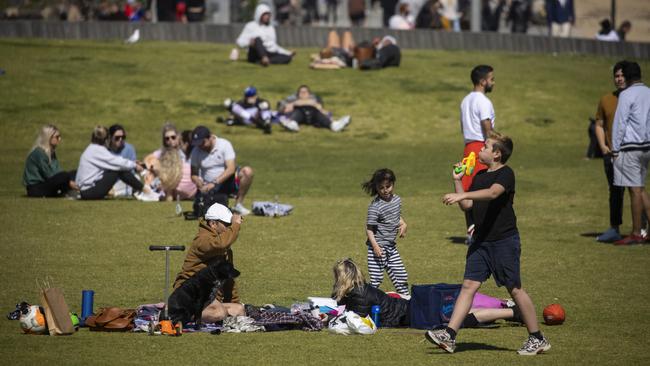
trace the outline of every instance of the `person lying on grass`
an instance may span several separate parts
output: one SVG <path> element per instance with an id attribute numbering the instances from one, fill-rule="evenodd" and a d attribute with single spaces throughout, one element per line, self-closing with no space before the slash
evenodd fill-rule
<path id="1" fill-rule="evenodd" d="M 345 305 L 347 310 L 353 311 L 363 317 L 370 314 L 372 306 L 376 305 L 380 306 L 381 327 L 410 327 L 410 319 L 409 315 L 410 301 L 400 297 L 392 297 L 381 290 L 371 286 L 366 280 L 360 269 L 352 259 L 346 258 L 337 261 L 333 268 L 334 282 L 332 296 L 336 301 L 338 305 Z M 489 297 L 494 300 L 492 303 L 504 304 L 497 308 L 479 308 L 480 304 L 476 303 L 476 308 L 472 308 L 462 324 L 463 327 L 475 327 L 493 322 L 500 319 L 516 322 L 522 322 L 518 307 L 507 307 L 506 301 Z M 483 295 L 484 299 L 489 296 Z"/>

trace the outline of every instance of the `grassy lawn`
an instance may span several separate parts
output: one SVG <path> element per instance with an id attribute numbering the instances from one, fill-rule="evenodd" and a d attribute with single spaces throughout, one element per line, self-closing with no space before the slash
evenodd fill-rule
<path id="1" fill-rule="evenodd" d="M 256 176 L 248 201 L 279 199 L 296 207 L 292 215 L 281 219 L 247 217 L 234 250 L 243 302 L 256 304 L 273 303 L 283 305 L 331 293 L 331 267 L 337 259 L 350 255 L 365 267 L 364 222 L 368 200 L 359 186 L 376 168 L 391 167 L 397 174 L 396 192 L 403 197 L 403 215 L 409 225 L 408 237 L 398 242 L 412 284 L 462 281 L 466 246 L 456 243 L 464 231 L 464 220 L 458 208 L 442 206 L 439 198 L 451 189 L 450 167 L 463 153 L 457 106 L 470 88 L 469 72 L 477 62 L 494 65 L 497 83 L 490 97 L 495 105 L 497 129 L 511 136 L 516 144 L 510 163 L 517 175 L 516 213 L 522 238 L 522 282 L 534 300 L 540 320 L 543 306 L 557 301 L 565 307 L 568 319 L 563 326 L 541 326 L 554 347 L 548 354 L 525 361 L 532 364 L 648 364 L 650 249 L 649 245 L 619 248 L 596 243 L 592 234 L 608 227 L 607 185 L 600 160 L 585 161 L 587 118 L 595 113 L 598 98 L 612 88 L 610 67 L 616 60 L 584 56 L 428 51 L 405 51 L 401 68 L 365 73 L 352 70 L 318 72 L 307 69 L 309 49 L 300 49 L 294 64 L 267 68 L 227 61 L 229 45 L 146 42 L 129 47 L 117 42 L 55 41 L 1 39 L 0 44 L 0 104 L 0 220 L 3 229 L 0 238 L 0 310 L 6 314 L 21 300 L 38 303 L 36 280 L 49 276 L 64 290 L 70 309 L 80 312 L 81 289 L 95 289 L 95 306 L 133 306 L 162 299 L 164 276 L 164 254 L 148 252 L 149 244 L 190 244 L 198 224 L 174 216 L 174 204 L 115 200 L 96 202 L 26 198 L 21 182 L 24 160 L 40 125 L 52 121 L 62 130 L 63 140 L 57 152 L 64 169 L 74 169 L 95 125 L 122 123 L 140 158 L 158 147 L 162 122 L 172 119 L 181 130 L 204 124 L 233 143 L 239 163 L 253 166 Z M 95 334 L 83 329 L 71 337 L 22 336 L 16 321 L 0 320 L 0 354 L 10 365 L 52 362 L 59 364 L 140 364 L 152 362 L 246 364 L 515 364 L 523 361 L 514 353 L 526 337 L 525 328 L 503 325 L 497 329 L 461 331 L 456 355 L 444 354 L 424 340 L 423 332 L 410 329 L 381 330 L 374 336 L 347 337 L 297 331 L 253 334 L 190 334 L 179 338 L 151 337 L 140 334 Z M 305 82 L 321 95 L 334 115 L 352 114 L 352 124 L 341 134 L 306 127 L 295 135 L 276 128 L 270 137 L 254 129 L 225 127 L 214 122 L 225 97 L 236 97 L 251 83 L 273 104 Z M 489 280 L 482 288 L 486 294 L 505 297 L 508 293 Z M 179 269 L 184 255 L 172 254 L 172 276 Z M 629 204 L 626 200 L 623 231 L 630 231 Z M 650 62 L 640 63 L 645 73 L 650 73 Z M 381 288 L 393 290 L 387 278 Z"/>

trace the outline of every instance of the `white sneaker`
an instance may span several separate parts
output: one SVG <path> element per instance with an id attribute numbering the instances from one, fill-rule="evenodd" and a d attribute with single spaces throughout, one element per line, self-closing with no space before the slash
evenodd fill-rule
<path id="1" fill-rule="evenodd" d="M 234 211 L 242 216 L 246 216 L 246 215 L 250 214 L 251 211 L 245 208 L 241 203 L 237 203 L 233 208 L 233 212 Z"/>
<path id="2" fill-rule="evenodd" d="M 300 128 L 299 129 L 299 125 L 296 121 L 288 119 L 287 117 L 281 116 L 279 120 L 280 123 L 283 127 L 292 132 L 298 132 Z"/>
<path id="3" fill-rule="evenodd" d="M 330 129 L 335 132 L 339 132 L 343 130 L 350 122 L 351 118 L 348 114 L 338 120 L 331 123 Z"/>
<path id="4" fill-rule="evenodd" d="M 225 99 L 223 104 L 226 109 L 230 110 L 231 107 L 233 103 L 232 99 L 228 98 Z"/>
<path id="5" fill-rule="evenodd" d="M 148 193 L 142 192 L 136 193 L 134 196 L 137 200 L 145 202 L 155 202 L 159 201 L 160 197 L 159 194 L 156 193 L 152 191 L 146 192 Z"/>

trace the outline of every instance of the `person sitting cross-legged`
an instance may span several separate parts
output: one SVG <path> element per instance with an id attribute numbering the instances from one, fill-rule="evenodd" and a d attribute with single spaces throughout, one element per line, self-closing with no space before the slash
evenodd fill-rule
<path id="1" fill-rule="evenodd" d="M 242 203 L 252 183 L 254 171 L 250 166 L 237 167 L 235 160 L 235 152 L 231 143 L 227 140 L 216 136 L 205 126 L 197 126 L 192 133 L 192 151 L 190 160 L 191 168 L 191 178 L 197 187 L 197 192 L 195 198 L 195 208 L 210 197 L 218 195 L 235 195 L 236 203 L 232 210 L 242 215 L 247 215 L 251 212 Z M 200 210 L 195 209 L 195 214 L 201 215 Z"/>
<path id="2" fill-rule="evenodd" d="M 238 37 L 236 41 L 237 45 L 242 48 L 248 48 L 247 60 L 251 63 L 258 63 L 263 66 L 267 66 L 271 64 L 289 64 L 296 53 L 283 48 L 277 44 L 276 33 L 271 21 L 271 9 L 267 4 L 258 4 L 255 10 L 254 20 L 247 23 Z"/>

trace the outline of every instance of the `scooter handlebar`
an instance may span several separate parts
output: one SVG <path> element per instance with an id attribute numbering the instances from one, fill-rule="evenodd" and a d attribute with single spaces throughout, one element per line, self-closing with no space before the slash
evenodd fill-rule
<path id="1" fill-rule="evenodd" d="M 184 245 L 176 246 L 170 246 L 154 245 L 150 245 L 149 248 L 150 251 L 161 251 L 165 250 L 178 251 L 182 251 L 186 250 Z"/>

